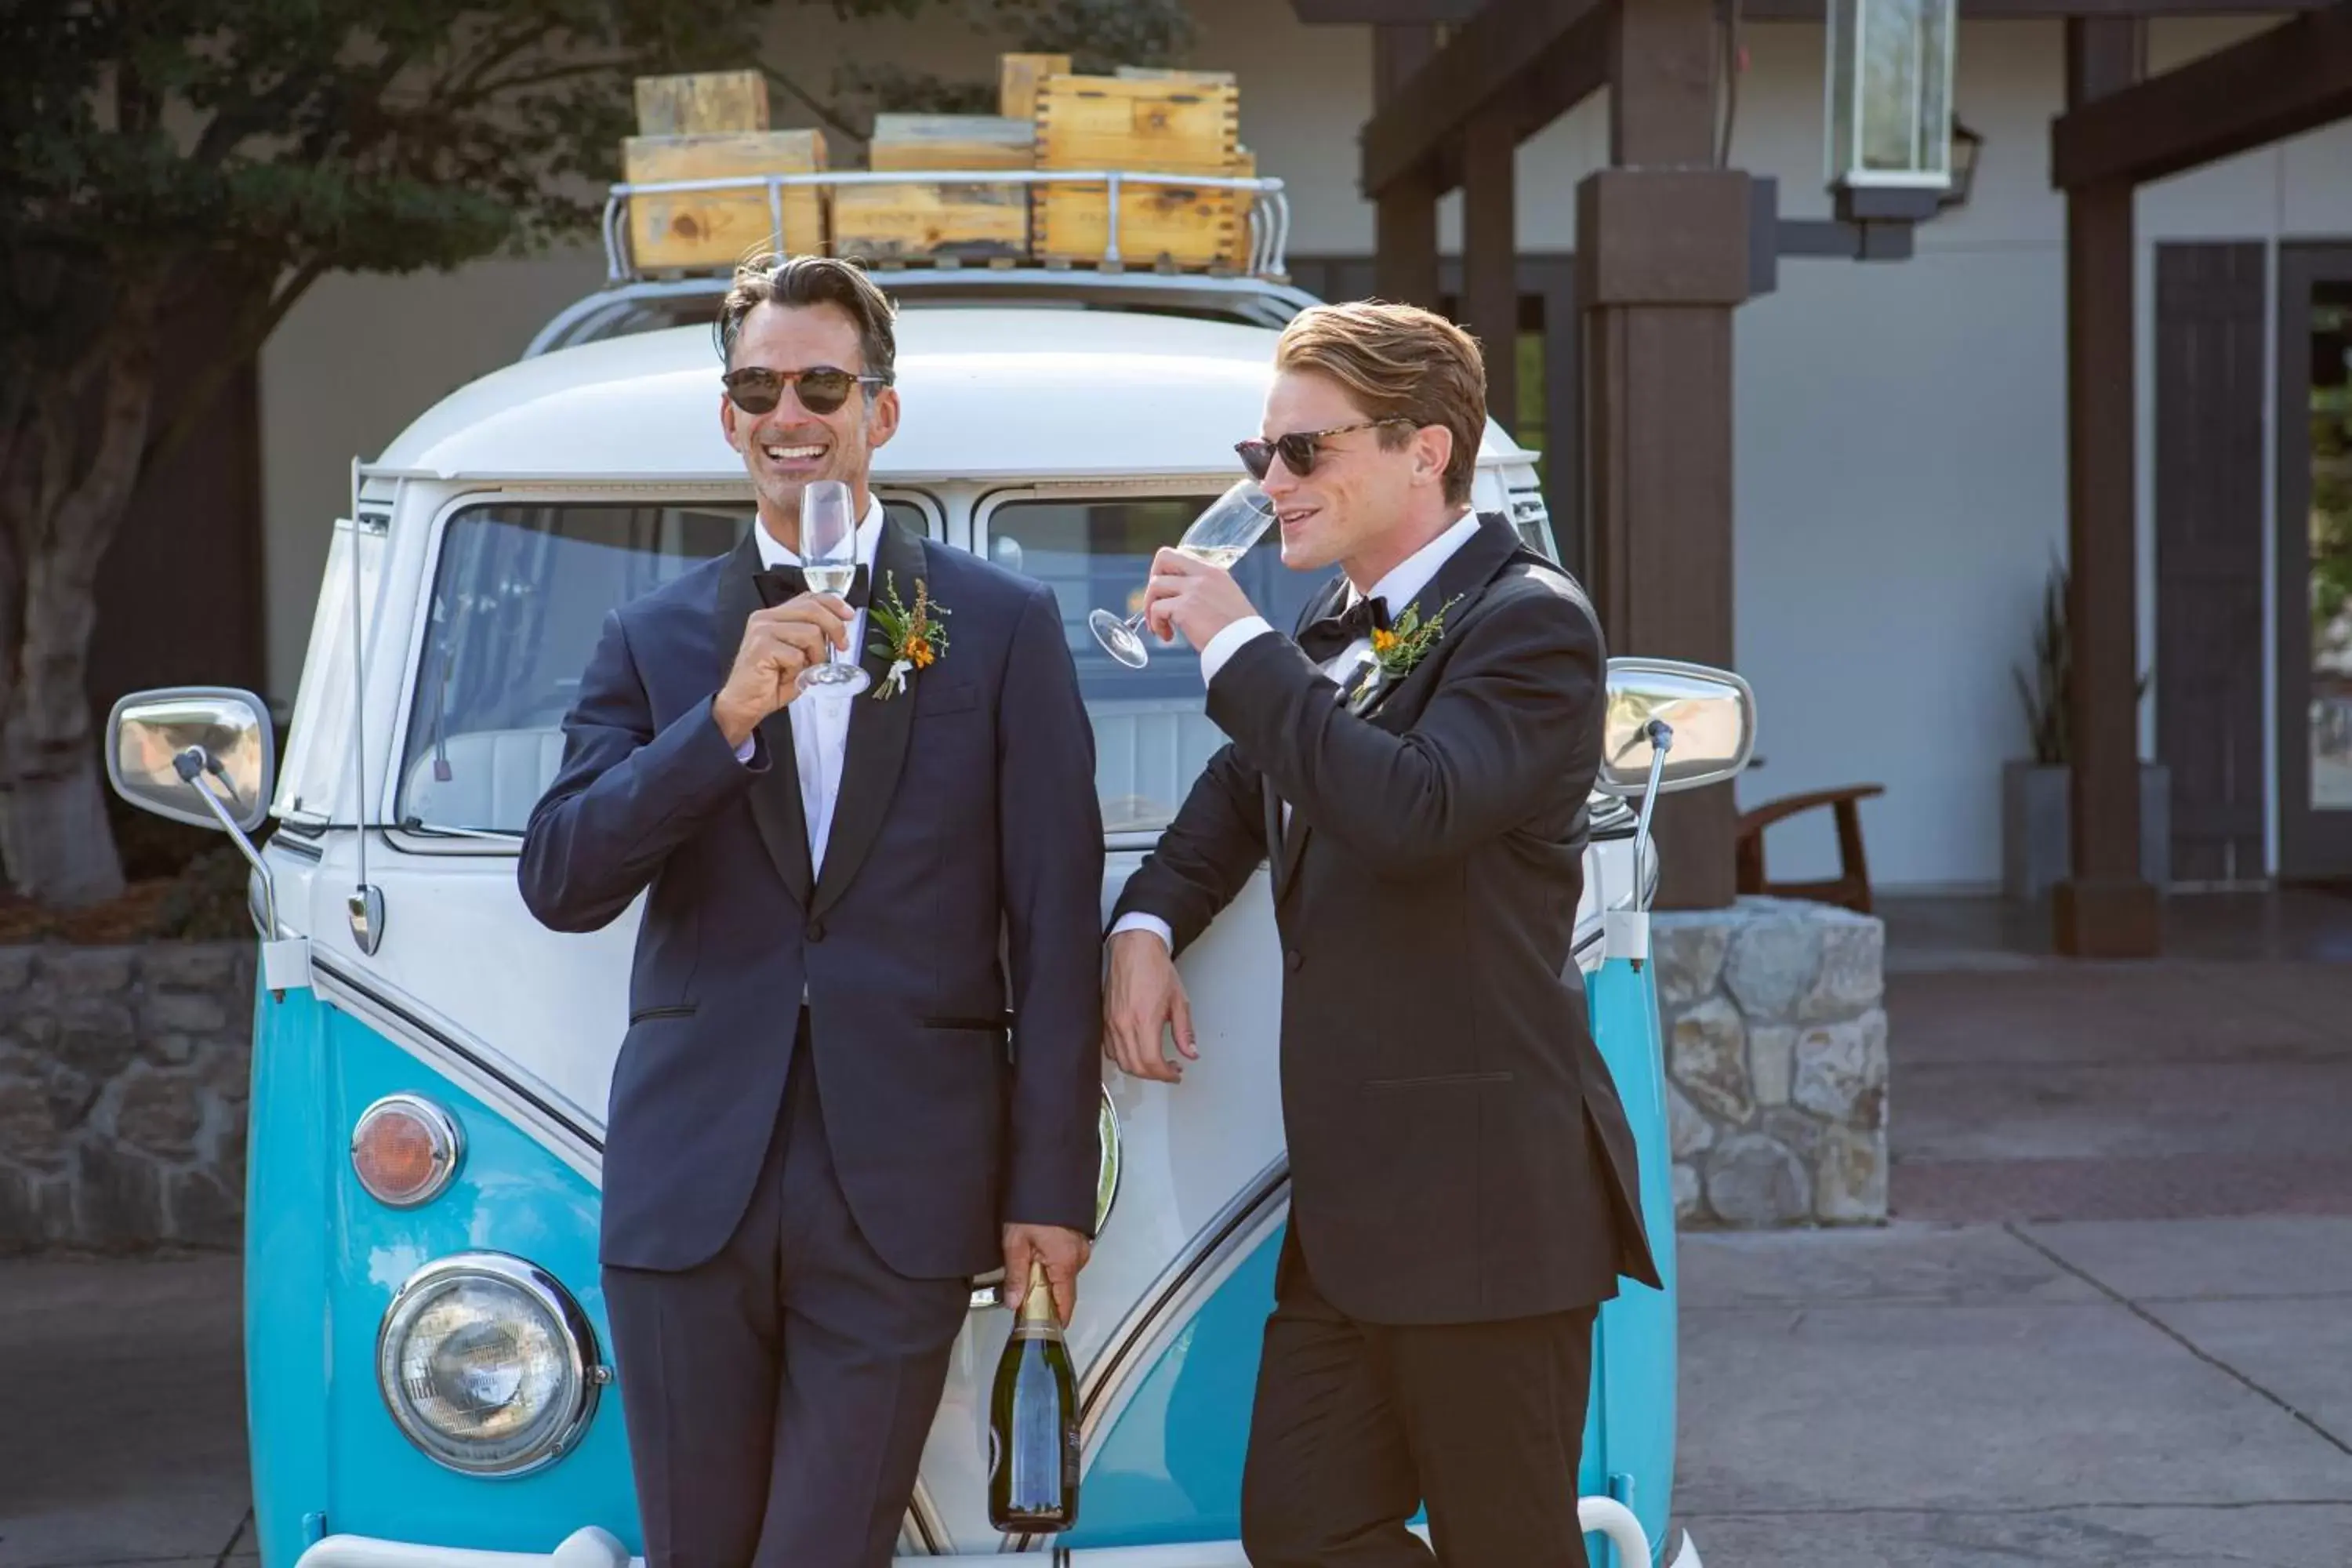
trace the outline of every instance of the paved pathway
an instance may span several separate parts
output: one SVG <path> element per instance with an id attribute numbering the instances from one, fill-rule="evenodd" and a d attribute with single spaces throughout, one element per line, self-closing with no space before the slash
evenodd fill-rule
<path id="1" fill-rule="evenodd" d="M 2290 1217 L 2010 1226 L 1897 1225 L 1883 1231 L 1692 1237 L 1683 1247 L 1686 1301 L 1677 1510 L 1711 1568 L 1952 1568 L 2004 1565 L 2337 1568 L 2352 1563 L 2352 1218 Z"/>

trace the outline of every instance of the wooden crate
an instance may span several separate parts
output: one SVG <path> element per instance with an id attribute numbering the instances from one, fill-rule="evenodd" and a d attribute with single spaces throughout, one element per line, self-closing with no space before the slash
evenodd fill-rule
<path id="1" fill-rule="evenodd" d="M 777 236 L 766 189 L 748 186 L 741 189 L 632 196 L 629 200 L 629 235 L 635 266 L 643 270 L 724 268 L 759 252 L 779 248 L 794 254 L 824 253 L 828 247 L 824 202 L 818 187 L 785 187 L 782 192 L 782 235 Z M 629 139 L 625 143 L 625 174 L 628 184 L 710 179 L 755 174 L 818 172 L 825 167 L 825 143 L 819 130 Z"/>
<path id="2" fill-rule="evenodd" d="M 635 99 L 638 134 L 647 137 L 768 131 L 769 107 L 765 77 L 757 70 L 639 77 L 635 80 Z"/>
<path id="3" fill-rule="evenodd" d="M 1237 138 L 1237 91 L 1230 82 L 1194 79 L 1195 73 L 1109 78 L 1064 76 L 1048 79 L 1040 90 L 1037 121 L 1038 167 L 1237 176 L 1244 166 Z M 1245 194 L 1194 186 L 1132 184 L 1121 188 L 1118 259 L 1129 267 L 1168 265 L 1190 268 L 1238 267 L 1246 259 Z M 1108 203 L 1106 186 L 1096 184 L 1040 186 L 1033 225 L 1034 251 L 1047 260 L 1097 263 L 1107 258 Z"/>
<path id="4" fill-rule="evenodd" d="M 1126 185 L 1120 195 L 1119 264 L 1139 269 L 1163 265 L 1190 269 L 1241 267 L 1246 259 L 1247 226 L 1242 216 L 1244 193 L 1182 185 L 1146 186 Z M 1108 190 L 1098 186 L 1046 186 L 1034 215 L 1035 255 L 1049 261 L 1096 263 L 1108 261 Z"/>
<path id="5" fill-rule="evenodd" d="M 832 215 L 835 255 L 864 261 L 908 261 L 950 258 L 969 261 L 1021 258 L 1027 254 L 1030 214 L 1027 195 L 1024 187 L 951 184 L 850 185 L 835 191 Z"/>
<path id="6" fill-rule="evenodd" d="M 1066 54 L 1008 53 L 1000 56 L 1000 116 L 1022 120 L 1034 120 L 1038 84 L 1047 77 L 1069 74 L 1073 58 Z"/>
<path id="7" fill-rule="evenodd" d="M 1230 71 L 1202 71 L 1160 68 L 1121 66 L 1115 68 L 1114 74 L 1118 79 L 1191 82 L 1199 84 L 1233 86 L 1237 85 L 1237 74 Z"/>
<path id="8" fill-rule="evenodd" d="M 1192 174 L 1223 174 L 1232 167 L 1238 145 L 1238 90 L 1233 84 L 1183 79 L 1056 75 L 1039 85 L 1035 118 L 1038 168 L 1129 169 Z"/>
<path id="9" fill-rule="evenodd" d="M 1029 236 L 1029 189 L 1024 184 L 929 184 L 844 185 L 833 195 L 835 254 L 868 262 L 951 258 L 961 260 L 1018 259 L 1026 254 Z M 877 115 L 868 162 L 874 171 L 1027 169 L 1033 165 L 1031 122 L 994 116 Z"/>
<path id="10" fill-rule="evenodd" d="M 1030 169 L 1034 164 L 1034 122 L 1026 118 L 957 115 L 877 114 L 869 151 L 869 165 L 874 171 L 996 169 Z"/>

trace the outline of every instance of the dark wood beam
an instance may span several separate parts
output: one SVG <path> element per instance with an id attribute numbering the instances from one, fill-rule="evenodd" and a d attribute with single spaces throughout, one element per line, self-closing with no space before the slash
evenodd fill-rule
<path id="1" fill-rule="evenodd" d="M 1714 79 L 1716 45 L 1712 31 L 1699 25 L 1701 16 L 1712 11 L 1712 0 L 1633 0 L 1622 8 L 1612 42 L 1612 81 L 1643 84 L 1639 91 L 1612 93 L 1611 107 L 1612 163 L 1621 167 L 1711 167 L 1716 158 L 1717 105 Z"/>
<path id="2" fill-rule="evenodd" d="M 1496 110 L 1473 118 L 1465 133 L 1463 324 L 1481 344 L 1486 374 L 1488 413 L 1507 429 L 1517 428 L 1517 347 L 1518 319 L 1515 181 L 1517 138 L 1515 126 Z"/>
<path id="3" fill-rule="evenodd" d="M 1685 658 L 1727 668 L 1733 664 L 1733 311 L 1748 289 L 1757 195 L 1744 173 L 1712 168 L 1713 97 L 1692 87 L 1705 79 L 1717 34 L 1714 0 L 1631 0 L 1606 52 L 1612 64 L 1612 167 L 1589 175 L 1578 187 L 1578 295 L 1585 311 L 1588 490 L 1593 595 L 1612 652 Z M 1736 897 L 1736 803 L 1729 785 L 1665 796 L 1655 810 L 1662 864 L 1659 908 L 1722 908 Z"/>
<path id="4" fill-rule="evenodd" d="M 2352 3 L 2338 3 L 2108 96 L 2072 107 L 2054 122 L 2052 134 L 2053 182 L 2060 189 L 2074 190 L 2115 181 L 2137 184 L 2158 180 L 2352 116 Z"/>
<path id="5" fill-rule="evenodd" d="M 1382 299 L 1434 310 L 1440 302 L 1437 205 L 1438 188 L 1431 171 L 1425 167 L 1388 185 L 1376 198 L 1374 292 Z M 1389 101 L 1437 51 L 1436 27 L 1431 26 L 1377 27 L 1374 32 L 1374 101 L 1376 108 Z"/>
<path id="6" fill-rule="evenodd" d="M 2336 0 L 1959 0 L 1960 16 L 1967 20 L 2061 20 L 2070 17 L 2175 17 L 2272 16 L 2325 9 Z M 1481 0 L 1291 0 L 1292 12 L 1307 25 L 1372 25 L 1455 24 L 1466 21 L 1481 9 Z M 1742 20 L 1759 22 L 1823 21 L 1826 0 L 1743 0 Z"/>
<path id="7" fill-rule="evenodd" d="M 1504 100 L 1522 138 L 1608 82 L 1607 47 L 1620 0 L 1515 0 L 1487 6 L 1467 20 L 1431 60 L 1365 123 L 1361 135 L 1361 190 L 1370 198 L 1416 168 L 1434 165 L 1458 141 L 1473 116 Z M 1441 174 L 1441 190 L 1452 187 Z"/>
<path id="8" fill-rule="evenodd" d="M 2053 940 L 2061 953 L 2095 957 L 2151 957 L 2159 946 L 2160 904 L 2140 864 L 2136 468 L 2136 405 L 2125 391 L 2136 384 L 2136 245 L 2133 182 L 2119 177 L 2068 190 L 2066 223 L 2069 623 L 2072 666 L 2068 714 L 2073 745 L 2069 784 L 2071 875 L 2053 890 Z M 2066 24 L 2067 112 L 2129 95 L 2145 67 L 2145 23 L 2131 19 L 2077 20 Z"/>

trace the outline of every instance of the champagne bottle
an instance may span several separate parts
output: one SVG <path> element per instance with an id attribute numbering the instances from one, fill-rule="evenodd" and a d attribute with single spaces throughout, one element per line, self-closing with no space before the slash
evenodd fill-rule
<path id="1" fill-rule="evenodd" d="M 991 1406 L 989 1504 L 991 1523 L 1000 1531 L 1032 1534 L 1067 1531 L 1076 1523 L 1078 1501 L 1080 1447 L 1075 1374 L 1043 1266 L 1033 1261 L 1025 1297 L 996 1371 Z"/>

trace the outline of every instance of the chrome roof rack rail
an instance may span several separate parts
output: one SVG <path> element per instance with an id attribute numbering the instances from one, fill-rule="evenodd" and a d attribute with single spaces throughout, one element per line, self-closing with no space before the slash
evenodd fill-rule
<path id="1" fill-rule="evenodd" d="M 1101 258 L 1091 266 L 1023 258 L 861 261 L 889 291 L 910 302 L 979 301 L 1166 310 L 1278 328 L 1318 300 L 1291 282 L 1285 271 L 1290 228 L 1288 199 L 1280 180 L 1106 170 L 982 170 L 787 174 L 612 185 L 603 216 L 607 286 L 569 305 L 543 326 L 524 351 L 524 359 L 618 332 L 685 301 L 708 300 L 713 310 L 732 279 L 720 269 L 648 275 L 636 266 L 628 244 L 628 200 L 632 195 L 753 189 L 766 192 L 774 235 L 782 241 L 782 192 L 789 187 L 923 184 L 1105 184 L 1113 224 Z M 1124 262 L 1118 245 L 1118 195 L 1129 184 L 1252 192 L 1246 265 L 1239 269 L 1187 269 Z"/>

